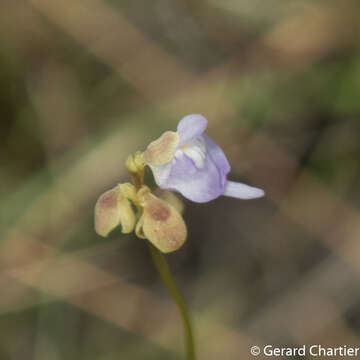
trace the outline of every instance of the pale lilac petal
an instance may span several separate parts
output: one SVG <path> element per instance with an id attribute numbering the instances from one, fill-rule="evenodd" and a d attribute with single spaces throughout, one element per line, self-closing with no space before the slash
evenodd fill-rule
<path id="1" fill-rule="evenodd" d="M 236 198 L 243 199 L 252 199 L 261 197 L 265 194 L 263 190 L 258 188 L 252 187 L 248 185 L 241 183 L 229 181 L 227 181 L 224 194 L 223 195 Z"/>
<path id="2" fill-rule="evenodd" d="M 171 171 L 172 165 L 171 161 L 170 163 L 165 164 L 160 166 L 150 166 L 152 170 L 156 184 L 161 188 L 165 188 L 163 187 L 166 186 L 166 183 Z"/>
<path id="3" fill-rule="evenodd" d="M 171 190 L 180 192 L 183 196 L 192 201 L 202 203 L 210 201 L 218 197 L 223 194 L 225 187 L 222 183 L 222 179 L 219 175 L 219 172 L 216 166 L 210 158 L 206 157 L 202 168 L 198 168 L 192 159 L 185 154 L 175 157 L 172 163 L 171 171 L 166 182 L 162 187 Z"/>
<path id="4" fill-rule="evenodd" d="M 226 177 L 228 173 L 229 173 L 231 168 L 229 163 L 225 155 L 221 149 L 210 137 L 203 133 L 202 138 L 205 140 L 207 156 L 210 156 L 213 161 L 218 169 L 221 177 L 222 184 L 225 186 L 226 182 Z"/>
<path id="5" fill-rule="evenodd" d="M 178 124 L 177 129 L 180 139 L 179 143 L 179 147 L 184 145 L 191 141 L 202 134 L 206 128 L 207 124 L 207 120 L 203 116 L 199 114 L 192 114 L 186 116 L 182 118 Z"/>

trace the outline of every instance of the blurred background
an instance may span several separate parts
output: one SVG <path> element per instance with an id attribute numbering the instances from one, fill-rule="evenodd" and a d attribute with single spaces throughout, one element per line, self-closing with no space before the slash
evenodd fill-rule
<path id="1" fill-rule="evenodd" d="M 231 178 L 265 189 L 267 197 L 248 202 L 223 197 L 204 205 L 186 202 L 185 219 L 190 233 L 183 249 L 166 256 L 193 315 L 199 359 L 250 359 L 249 346 L 319 344 L 327 346 L 360 344 L 360 121 L 359 1 L 355 0 L 224 0 L 172 1 L 88 0 L 84 1 L 2 0 L 0 15 L 0 317 L 0 360 L 41 360 L 184 359 L 182 324 L 176 309 L 154 269 L 144 241 L 116 230 L 103 240 L 93 230 L 93 208 L 99 195 L 119 182 L 129 181 L 124 162 L 129 154 L 143 149 L 165 130 L 174 130 L 180 118 L 189 113 L 202 113 L 209 121 L 207 133 L 224 149 L 232 166 Z"/>

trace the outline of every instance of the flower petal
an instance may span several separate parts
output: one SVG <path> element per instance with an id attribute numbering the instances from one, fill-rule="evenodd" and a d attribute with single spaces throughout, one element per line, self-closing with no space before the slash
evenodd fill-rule
<path id="1" fill-rule="evenodd" d="M 210 137 L 203 133 L 202 137 L 205 141 L 207 154 L 211 157 L 216 166 L 221 174 L 221 179 L 224 183 L 221 185 L 225 186 L 226 182 L 226 177 L 229 172 L 230 172 L 231 168 L 229 163 L 223 151 L 222 150 Z"/>
<path id="2" fill-rule="evenodd" d="M 155 246 L 162 252 L 166 253 L 174 251 L 180 248 L 186 240 L 187 234 L 186 226 L 181 216 L 176 210 L 175 208 L 163 200 L 160 199 L 149 192 L 143 195 L 144 211 L 141 219 L 139 228 L 137 228 L 137 234 L 143 235 Z"/>
<path id="3" fill-rule="evenodd" d="M 156 141 L 151 142 L 144 153 L 144 159 L 147 164 L 155 166 L 159 166 L 167 163 L 172 160 L 179 142 L 179 137 L 178 133 L 171 131 L 167 131 L 160 136 Z"/>
<path id="4" fill-rule="evenodd" d="M 129 201 L 122 193 L 119 185 L 114 188 L 102 194 L 97 201 L 95 208 L 95 229 L 98 234 L 105 237 L 116 227 L 121 224 L 123 233 L 130 233 L 134 229 L 136 218 Z"/>
<path id="5" fill-rule="evenodd" d="M 258 188 L 252 187 L 248 185 L 241 183 L 237 182 L 227 181 L 224 194 L 226 196 L 242 199 L 252 199 L 261 197 L 265 194 L 263 190 Z"/>
<path id="6" fill-rule="evenodd" d="M 207 124 L 207 120 L 203 116 L 199 114 L 192 114 L 186 116 L 182 118 L 178 124 L 177 129 L 180 138 L 179 145 L 180 147 L 186 144 L 202 134 L 206 128 Z"/>
<path id="7" fill-rule="evenodd" d="M 222 195 L 225 189 L 224 179 L 215 164 L 209 156 L 205 157 L 204 163 L 202 168 L 198 168 L 193 160 L 185 154 L 183 153 L 180 155 L 176 156 L 172 162 L 172 167 L 169 175 L 167 179 L 163 184 L 163 188 L 180 192 L 183 196 L 192 201 L 201 203 L 210 201 Z"/>
<path id="8" fill-rule="evenodd" d="M 194 139 L 181 149 L 178 149 L 176 153 L 175 152 L 175 156 L 182 155 L 183 153 L 193 160 L 197 168 L 201 168 L 204 166 L 204 162 L 207 155 L 205 141 L 202 136 L 198 136 L 198 137 Z"/>
<path id="9" fill-rule="evenodd" d="M 161 188 L 165 188 L 167 180 L 170 174 L 172 167 L 172 162 L 159 166 L 150 166 L 151 169 L 153 173 L 156 184 Z"/>
<path id="10" fill-rule="evenodd" d="M 163 190 L 159 188 L 160 189 L 155 190 L 154 194 L 161 199 L 165 201 L 175 208 L 178 212 L 179 214 L 183 214 L 184 210 L 184 206 L 185 207 L 183 202 L 178 195 L 171 191 L 165 190 Z"/>

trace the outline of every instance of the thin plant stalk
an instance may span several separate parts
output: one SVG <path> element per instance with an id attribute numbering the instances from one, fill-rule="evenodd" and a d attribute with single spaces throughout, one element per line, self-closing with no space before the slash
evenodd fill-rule
<path id="1" fill-rule="evenodd" d="M 164 284 L 173 298 L 180 312 L 184 325 L 186 348 L 187 360 L 196 360 L 193 332 L 189 314 L 187 307 L 183 299 L 178 290 L 166 260 L 162 253 L 155 247 L 149 242 L 149 248 L 154 264 L 160 275 Z"/>

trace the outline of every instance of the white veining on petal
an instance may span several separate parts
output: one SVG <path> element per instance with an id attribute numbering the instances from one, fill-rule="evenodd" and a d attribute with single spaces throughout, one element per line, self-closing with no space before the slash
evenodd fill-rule
<path id="1" fill-rule="evenodd" d="M 167 178 L 168 178 L 171 171 L 172 164 L 170 163 L 165 164 L 160 166 L 150 166 L 154 175 L 155 181 L 159 187 L 161 187 L 165 185 Z M 175 161 L 175 158 L 172 160 Z"/>
<path id="2" fill-rule="evenodd" d="M 193 160 L 197 168 L 203 168 L 204 166 L 206 154 L 206 148 L 204 139 L 200 136 L 199 136 L 189 143 L 179 148 L 175 153 L 175 158 L 174 160 L 181 157 L 185 155 L 191 159 L 192 160 Z"/>

